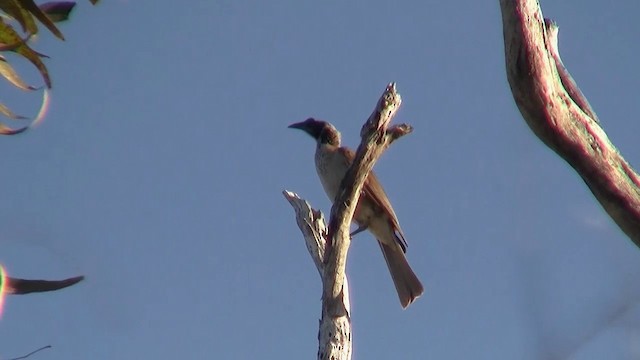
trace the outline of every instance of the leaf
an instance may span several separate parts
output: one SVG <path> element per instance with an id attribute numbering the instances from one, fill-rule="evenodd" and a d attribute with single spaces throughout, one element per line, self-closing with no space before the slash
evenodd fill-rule
<path id="1" fill-rule="evenodd" d="M 39 31 L 32 15 L 22 7 L 20 5 L 17 0 L 0 0 L 0 9 L 4 11 L 8 15 L 17 21 L 22 27 L 23 32 L 31 34 L 35 34 Z"/>
<path id="2" fill-rule="evenodd" d="M 0 122 L 0 135 L 14 135 L 22 132 L 32 127 L 38 126 L 46 118 L 50 103 L 49 91 L 45 88 L 43 92 L 42 101 L 38 112 L 35 118 L 33 118 L 31 122 L 28 126 L 17 129 L 13 129 L 6 126 Z M 14 113 L 5 105 L 0 102 L 0 114 L 13 120 L 17 120 L 30 119 L 28 118 Z"/>
<path id="3" fill-rule="evenodd" d="M 9 44 L 4 44 L 0 43 L 0 51 L 13 51 L 24 43 L 26 43 L 28 39 L 21 39 L 18 42 Z M 0 34 L 0 35 L 1 38 L 4 35 L 1 32 Z M 0 29 L 0 32 L 4 31 L 1 29 Z M 2 27 L 0 24 L 0 28 Z"/>
<path id="4" fill-rule="evenodd" d="M 27 45 L 13 28 L 7 24 L 0 18 L 0 43 L 15 45 L 13 51 L 21 55 L 31 62 L 38 69 L 44 80 L 47 87 L 51 89 L 51 81 L 46 67 L 40 58 L 43 55 L 36 52 Z"/>
<path id="5" fill-rule="evenodd" d="M 6 292 L 8 294 L 25 294 L 37 292 L 44 292 L 62 289 L 73 285 L 83 280 L 85 276 L 79 276 L 61 280 L 29 280 L 7 277 Z"/>
<path id="6" fill-rule="evenodd" d="M 0 51 L 9 51 L 14 50 L 25 42 L 10 25 L 6 24 L 2 18 L 0 18 Z"/>
<path id="7" fill-rule="evenodd" d="M 27 130 L 30 127 L 24 127 L 16 129 L 12 129 L 0 123 L 0 135 L 15 135 L 23 132 Z"/>
<path id="8" fill-rule="evenodd" d="M 0 113 L 13 120 L 16 120 L 27 119 L 26 117 L 13 113 L 7 106 L 1 103 L 0 104 Z"/>
<path id="9" fill-rule="evenodd" d="M 20 5 L 24 9 L 32 14 L 46 27 L 57 37 L 62 40 L 64 40 L 64 37 L 60 31 L 43 11 L 37 6 L 33 0 L 16 0 Z"/>
<path id="10" fill-rule="evenodd" d="M 54 22 L 59 22 L 63 21 L 68 20 L 69 16 L 75 5 L 75 2 L 65 1 L 55 2 L 49 2 L 39 5 L 40 9 Z"/>
<path id="11" fill-rule="evenodd" d="M 0 56 L 0 74 L 7 79 L 10 83 L 19 88 L 26 91 L 32 90 L 36 90 L 37 88 L 29 85 L 24 82 L 14 69 L 6 60 L 1 54 Z"/>

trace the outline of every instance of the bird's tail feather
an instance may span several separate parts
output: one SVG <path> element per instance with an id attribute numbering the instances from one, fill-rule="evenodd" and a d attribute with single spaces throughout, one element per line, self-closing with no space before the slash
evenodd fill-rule
<path id="1" fill-rule="evenodd" d="M 380 246 L 399 297 L 402 307 L 405 308 L 411 304 L 418 297 L 423 294 L 424 289 L 422 284 L 410 266 L 403 251 L 398 247 L 394 248 L 379 241 L 378 242 Z"/>

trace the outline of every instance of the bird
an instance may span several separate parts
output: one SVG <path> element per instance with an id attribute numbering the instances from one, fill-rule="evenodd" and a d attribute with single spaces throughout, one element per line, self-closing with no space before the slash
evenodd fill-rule
<path id="1" fill-rule="evenodd" d="M 407 243 L 393 208 L 385 192 L 372 170 L 365 181 L 353 218 L 358 227 L 351 236 L 367 229 L 377 239 L 396 289 L 402 308 L 405 309 L 424 292 L 424 287 L 410 266 L 406 257 Z M 304 121 L 292 124 L 287 127 L 304 131 L 316 140 L 315 164 L 318 175 L 326 194 L 333 203 L 338 193 L 342 180 L 355 158 L 355 154 L 351 149 L 341 146 L 341 136 L 339 131 L 329 122 L 309 118 Z"/>

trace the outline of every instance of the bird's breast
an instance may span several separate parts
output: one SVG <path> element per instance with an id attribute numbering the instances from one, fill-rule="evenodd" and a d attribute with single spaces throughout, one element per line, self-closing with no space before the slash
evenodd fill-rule
<path id="1" fill-rule="evenodd" d="M 315 157 L 316 168 L 317 172 L 326 194 L 332 202 L 334 201 L 339 189 L 342 180 L 347 172 L 349 165 L 345 157 L 338 152 L 336 147 L 328 145 L 319 145 L 316 152 Z"/>
<path id="2" fill-rule="evenodd" d="M 336 147 L 328 145 L 320 145 L 316 153 L 316 168 L 320 179 L 324 189 L 331 202 L 333 203 L 338 194 L 342 181 L 351 163 Z M 364 224 L 369 223 L 369 219 L 380 211 L 367 197 L 361 196 L 356 209 L 353 220 L 360 224 Z"/>
<path id="3" fill-rule="evenodd" d="M 362 226 L 363 225 L 367 226 L 369 231 L 381 242 L 390 246 L 403 250 L 402 240 L 399 239 L 395 233 L 395 228 L 389 214 L 364 192 L 359 199 L 354 215 L 353 221 Z M 351 163 L 341 152 L 338 147 L 321 143 L 317 148 L 315 156 L 316 169 L 324 189 L 331 202 L 334 202 L 341 185 L 342 180 L 346 174 Z"/>

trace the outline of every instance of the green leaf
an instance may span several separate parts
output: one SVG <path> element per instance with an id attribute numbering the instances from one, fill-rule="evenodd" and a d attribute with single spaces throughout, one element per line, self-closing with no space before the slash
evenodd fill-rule
<path id="1" fill-rule="evenodd" d="M 16 120 L 27 119 L 26 117 L 13 113 L 7 106 L 1 103 L 0 104 L 0 113 L 13 120 Z M 1 123 L 0 126 L 2 126 Z"/>
<path id="2" fill-rule="evenodd" d="M 12 50 L 29 60 L 38 70 L 42 76 L 47 87 L 51 89 L 51 81 L 46 67 L 40 58 L 45 55 L 37 53 L 32 49 L 22 40 L 17 32 L 11 26 L 7 24 L 0 18 L 0 43 L 15 46 Z"/>
<path id="3" fill-rule="evenodd" d="M 29 85 L 24 82 L 14 69 L 6 60 L 1 54 L 0 56 L 0 74 L 12 84 L 17 87 L 23 90 L 27 91 L 32 90 L 36 90 L 37 88 Z"/>
<path id="4" fill-rule="evenodd" d="M 64 36 L 62 34 L 59 30 L 44 12 L 37 6 L 33 0 L 17 0 L 20 6 L 24 9 L 32 14 L 44 25 L 57 37 L 62 40 L 64 40 Z"/>
<path id="5" fill-rule="evenodd" d="M 31 34 L 35 34 L 39 31 L 32 15 L 22 7 L 20 5 L 17 0 L 0 0 L 0 9 L 6 13 L 9 16 L 16 20 L 21 25 L 23 32 Z"/>
<path id="6" fill-rule="evenodd" d="M 25 43 L 26 40 L 23 40 L 15 31 L 12 26 L 6 24 L 2 18 L 0 18 L 0 51 L 11 51 L 16 49 L 20 46 Z"/>

